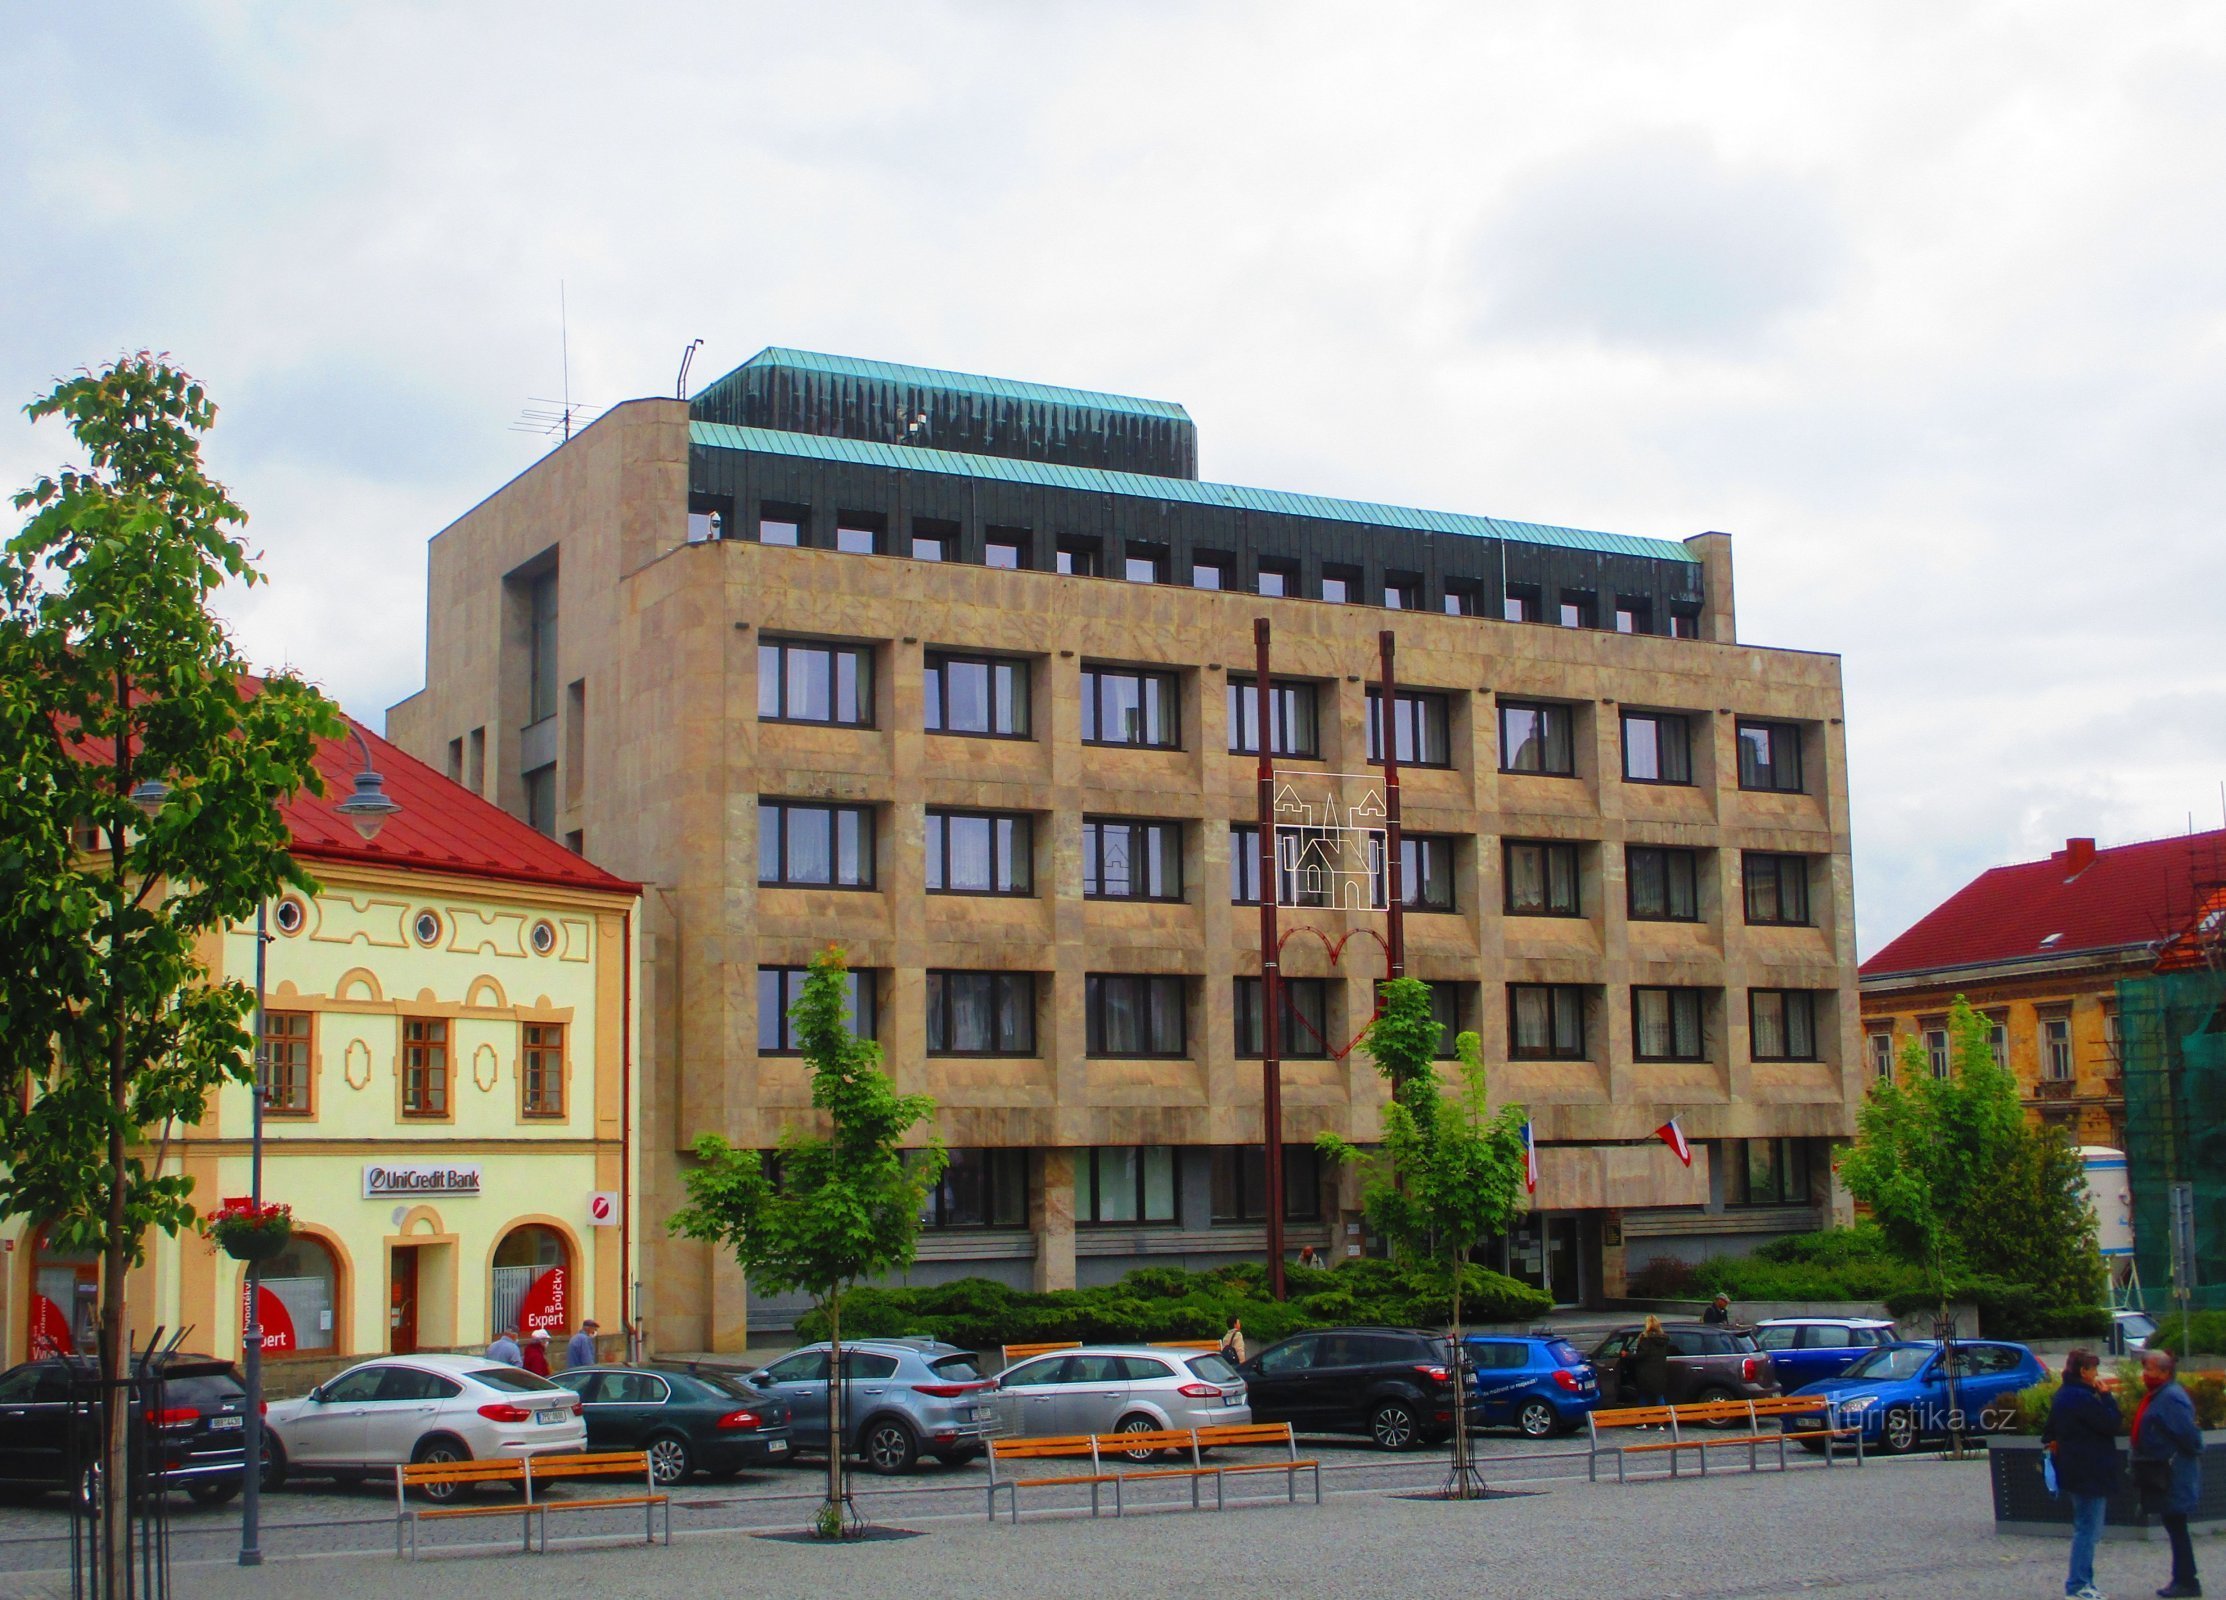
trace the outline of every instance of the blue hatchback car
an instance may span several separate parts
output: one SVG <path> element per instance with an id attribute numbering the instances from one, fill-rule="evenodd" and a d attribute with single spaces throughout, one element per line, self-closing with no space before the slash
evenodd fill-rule
<path id="1" fill-rule="evenodd" d="M 1578 1427 L 1599 1402 L 1600 1392 L 1595 1370 L 1583 1353 L 1562 1337 L 1543 1335 L 1522 1337 L 1470 1336 L 1463 1342 L 1473 1368 L 1474 1421 L 1480 1426 L 1511 1426 L 1529 1438 L 1542 1438 Z"/>
<path id="2" fill-rule="evenodd" d="M 1995 1431 L 2009 1423 L 2016 1393 L 2044 1380 L 2044 1367 L 2024 1345 L 1998 1341 L 1958 1341 L 1954 1348 L 1955 1382 L 1951 1407 L 1948 1360 L 1939 1341 L 1893 1342 L 1871 1351 L 1837 1377 L 1810 1383 L 1794 1392 L 1804 1396 L 1822 1395 L 1832 1399 L 1836 1426 L 1862 1428 L 1864 1447 L 1888 1454 L 1906 1454 L 1927 1439 L 1947 1439 L 1957 1412 L 1962 1415 L 1961 1432 Z"/>

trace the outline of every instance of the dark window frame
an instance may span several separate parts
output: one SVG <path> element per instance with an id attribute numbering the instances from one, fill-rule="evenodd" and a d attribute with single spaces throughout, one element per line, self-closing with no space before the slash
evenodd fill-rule
<path id="1" fill-rule="evenodd" d="M 1546 917 L 1579 918 L 1583 917 L 1582 856 L 1578 844 L 1570 841 L 1503 838 L 1503 915 L 1509 917 Z M 1541 910 L 1518 906 L 1515 893 L 1515 857 L 1518 850 L 1538 850 L 1546 853 L 1541 864 L 1545 904 Z M 1554 865 L 1557 859 L 1566 860 L 1569 895 L 1567 905 L 1556 904 Z"/>
<path id="2" fill-rule="evenodd" d="M 1403 909 L 1431 914 L 1452 913 L 1457 910 L 1456 875 L 1457 848 L 1460 835 L 1401 832 L 1401 884 Z M 1425 900 L 1420 886 L 1430 881 L 1430 875 L 1422 869 L 1422 856 L 1442 854 L 1444 867 L 1438 877 L 1443 890 L 1441 898 Z M 1380 888 L 1373 898 L 1380 904 L 1387 896 Z"/>
<path id="3" fill-rule="evenodd" d="M 1588 1060 L 1583 985 L 1523 983 L 1507 983 L 1508 1051 L 1510 1060 L 1543 1060 L 1576 1061 Z M 1542 1046 L 1523 1045 L 1518 1020 L 1521 994 L 1540 991 L 1546 996 L 1548 1042 Z M 1574 1045 L 1562 1044 L 1563 1022 L 1573 1022 Z"/>
<path id="4" fill-rule="evenodd" d="M 887 554 L 889 537 L 888 520 L 885 514 L 865 512 L 854 509 L 838 508 L 830 538 L 832 548 L 848 554 Z M 845 535 L 865 535 L 867 549 L 854 549 L 845 543 Z"/>
<path id="5" fill-rule="evenodd" d="M 1279 1060 L 1330 1060 L 1331 1008 L 1332 990 L 1328 979 L 1283 978 L 1279 983 Z M 1239 1060 L 1263 1058 L 1264 1048 L 1260 1018 L 1263 978 L 1239 976 L 1232 979 L 1234 1057 Z M 1308 1024 L 1306 1029 L 1295 1026 L 1302 1016 Z"/>
<path id="6" fill-rule="evenodd" d="M 1740 718 L 1735 722 L 1739 786 L 1743 791 L 1766 793 L 1806 793 L 1803 731 L 1799 723 L 1766 719 Z M 1767 764 L 1749 759 L 1751 736 L 1764 735 L 1770 749 Z M 1788 768 L 1791 781 L 1783 780 Z"/>
<path id="7" fill-rule="evenodd" d="M 970 1058 L 1026 1059 L 1037 1056 L 1039 989 L 1034 971 L 1019 972 L 978 969 L 931 969 L 925 974 L 926 1054 Z M 999 1044 L 988 1049 L 962 1049 L 951 1046 L 954 980 L 987 985 L 990 1004 L 990 1027 Z M 1025 1028 L 1025 1045 L 1005 1047 L 1001 1041 L 1016 1036 Z M 1021 997 L 1008 1016 L 1007 1001 L 1016 991 Z M 934 1043 L 939 1034 L 944 1044 Z"/>
<path id="8" fill-rule="evenodd" d="M 1643 1062 L 1701 1062 L 1706 1060 L 1706 989 L 1689 986 L 1635 985 L 1630 989 L 1633 1060 Z M 1667 1009 L 1664 1019 L 1670 1042 L 1668 1053 L 1648 1052 L 1643 1046 L 1642 999 L 1644 995 L 1664 995 Z M 1680 1042 L 1680 1035 L 1685 1019 L 1678 1014 L 1681 1006 L 1689 1009 L 1691 1040 L 1689 1049 Z"/>
<path id="9" fill-rule="evenodd" d="M 1461 1032 L 1474 1030 L 1464 1027 L 1469 1009 L 1469 995 L 1476 985 L 1464 980 L 1424 980 L 1430 992 L 1433 1018 L 1440 1024 L 1441 1036 L 1433 1057 L 1438 1060 L 1454 1060 L 1458 1058 L 1457 1040 Z M 1450 1020 L 1441 1011 L 1450 1012 Z"/>
<path id="10" fill-rule="evenodd" d="M 1576 706 L 1566 702 L 1514 699 L 1503 699 L 1498 702 L 1499 772 L 1510 775 L 1573 778 L 1578 776 L 1576 720 Z M 1540 738 L 1513 743 L 1509 738 L 1508 719 L 1511 714 L 1537 714 L 1540 719 Z M 1552 720 L 1557 718 L 1564 722 L 1565 766 L 1549 766 L 1547 759 L 1554 743 L 1551 733 Z M 1509 764 L 1516 752 L 1534 745 L 1541 751 L 1538 766 L 1516 766 Z"/>
<path id="11" fill-rule="evenodd" d="M 1121 578 L 1126 582 L 1151 585 L 1163 585 L 1169 582 L 1171 553 L 1165 544 L 1132 540 L 1124 543 Z M 1138 577 L 1134 569 L 1141 563 L 1147 568 L 1147 576 Z"/>
<path id="12" fill-rule="evenodd" d="M 1256 562 L 1255 593 L 1263 597 L 1280 598 L 1295 597 L 1298 593 L 1302 578 L 1300 562 L 1280 558 L 1263 557 Z M 1272 577 L 1273 587 L 1268 585 Z"/>
<path id="13" fill-rule="evenodd" d="M 1448 770 L 1455 765 L 1452 744 L 1452 695 L 1443 691 L 1394 689 L 1395 751 L 1403 740 L 1412 752 L 1398 755 L 1402 767 Z M 1367 765 L 1383 765 L 1383 749 L 1380 687 L 1371 685 L 1365 693 Z M 1434 759 L 1419 754 L 1428 744 L 1433 730 L 1441 755 Z M 1433 712 L 1436 728 L 1432 730 Z"/>
<path id="14" fill-rule="evenodd" d="M 1535 623 L 1543 620 L 1544 597 L 1540 586 L 1533 584 L 1509 583 L 1504 586 L 1502 598 L 1502 620 L 1520 623 Z"/>
<path id="15" fill-rule="evenodd" d="M 959 807 L 930 807 L 925 810 L 923 833 L 923 891 L 929 895 L 988 898 L 1035 898 L 1035 854 L 1034 813 Z M 933 882 L 938 861 L 947 886 L 950 860 L 950 825 L 954 821 L 983 821 L 990 824 L 991 875 L 993 883 L 1003 878 L 1005 886 L 985 888 L 953 888 Z M 1010 824 L 1013 849 L 1009 856 L 1000 855 L 1004 824 Z M 1016 862 L 1025 866 L 1025 882 L 1014 883 L 1012 869 Z"/>
<path id="16" fill-rule="evenodd" d="M 1032 553 L 1030 531 L 1022 528 L 991 526 L 984 529 L 983 565 L 994 570 L 1030 570 Z M 991 551 L 1010 550 L 1015 558 L 1009 563 L 993 559 Z"/>
<path id="17" fill-rule="evenodd" d="M 1291 760 L 1321 760 L 1321 728 L 1320 685 L 1313 680 L 1271 677 L 1269 685 L 1270 746 L 1279 738 L 1288 741 L 1296 730 L 1295 725 L 1303 720 L 1307 743 L 1301 748 L 1272 747 L 1269 754 Z M 1227 754 L 1252 756 L 1258 755 L 1258 678 L 1249 674 L 1231 674 L 1225 681 L 1225 709 L 1234 697 L 1235 715 L 1227 717 Z"/>
<path id="18" fill-rule="evenodd" d="M 759 854 L 759 882 L 760 887 L 832 889 L 853 892 L 874 892 L 878 873 L 877 807 L 871 804 L 855 804 L 761 796 L 758 802 Z M 831 880 L 823 882 L 790 876 L 789 814 L 800 809 L 829 812 Z M 863 870 L 856 882 L 841 881 L 841 832 L 839 816 L 850 813 L 863 819 L 858 839 Z M 780 875 L 769 879 L 764 875 L 766 830 L 769 816 L 774 820 L 778 841 L 775 848 L 780 865 Z"/>
<path id="19" fill-rule="evenodd" d="M 950 1149 L 943 1173 L 923 1199 L 921 1227 L 938 1231 L 989 1230 L 1014 1230 L 1027 1228 L 1031 1181 L 1029 1151 L 1023 1148 L 999 1147 L 963 1147 Z M 979 1188 L 981 1216 L 975 1218 L 951 1215 L 962 1209 L 956 1198 L 957 1186 L 968 1181 Z"/>
<path id="20" fill-rule="evenodd" d="M 1692 722 L 1687 713 L 1627 710 L 1622 713 L 1620 731 L 1622 776 L 1623 782 L 1666 787 L 1690 787 L 1694 785 L 1692 753 Z M 1644 776 L 1633 772 L 1631 728 L 1635 721 L 1653 726 L 1656 776 Z M 1680 736 L 1680 753 L 1675 761 L 1664 759 L 1668 751 L 1661 737 L 1665 728 L 1675 728 Z M 1683 767 L 1683 777 L 1664 775 L 1671 767 Z"/>
<path id="21" fill-rule="evenodd" d="M 1100 538 L 1063 534 L 1056 539 L 1054 549 L 1054 570 L 1061 575 L 1083 577 L 1099 577 L 1103 571 L 1103 544 Z"/>
<path id="22" fill-rule="evenodd" d="M 1173 669 L 1087 663 L 1080 674 L 1084 734 L 1081 743 L 1094 747 L 1169 750 L 1182 750 L 1181 674 Z M 1146 685 L 1157 685 L 1159 708 L 1165 724 L 1164 739 L 1103 737 L 1107 710 L 1104 700 L 1107 679 L 1134 679 L 1138 685 L 1139 730 L 1147 726 L 1149 719 L 1140 712 L 1146 704 Z"/>
<path id="23" fill-rule="evenodd" d="M 794 1040 L 792 1012 L 810 968 L 774 964 L 757 967 L 758 1055 L 788 1058 L 800 1056 L 801 1050 Z M 848 972 L 852 998 L 849 1022 L 854 1034 L 861 1039 L 878 1039 L 880 1000 L 877 969 L 855 967 Z M 769 1019 L 766 1007 L 767 978 L 772 979 L 774 1011 Z M 768 1020 L 772 1023 L 774 1043 L 766 1043 Z"/>
<path id="24" fill-rule="evenodd" d="M 1264 1148 L 1257 1145 L 1217 1145 L 1208 1148 L 1209 1225 L 1220 1226 L 1256 1225 L 1267 1221 Z M 1308 1223 L 1322 1220 L 1320 1155 L 1313 1145 L 1287 1143 L 1284 1147 L 1284 1221 Z"/>
<path id="25" fill-rule="evenodd" d="M 1582 630 L 1597 630 L 1599 623 L 1599 596 L 1596 590 L 1562 588 L 1557 591 L 1555 615 L 1554 620 L 1557 626 Z M 1568 615 L 1575 612 L 1576 620 L 1572 621 Z"/>
<path id="26" fill-rule="evenodd" d="M 1032 692 L 1034 672 L 1028 658 L 949 650 L 936 650 L 925 653 L 923 667 L 923 731 L 947 737 L 1028 741 L 1033 739 Z M 987 668 L 991 723 L 998 722 L 1000 674 L 1008 670 L 1018 677 L 1018 731 L 958 729 L 950 727 L 948 669 L 954 665 Z"/>
<path id="27" fill-rule="evenodd" d="M 1176 974 L 1090 973 L 1085 975 L 1085 1010 L 1086 1056 L 1095 1059 L 1186 1059 L 1189 1054 L 1189 979 Z M 1110 992 L 1117 989 L 1128 990 L 1147 1034 L 1152 1032 L 1151 1018 L 1168 993 L 1174 997 L 1173 1017 L 1177 1036 L 1171 1048 L 1155 1038 L 1160 1048 L 1115 1051 L 1108 1043 L 1106 1026 Z"/>
<path id="28" fill-rule="evenodd" d="M 1406 572 L 1388 572 L 1384 574 L 1382 603 L 1386 609 L 1412 611 L 1422 609 L 1425 586 L 1420 575 Z"/>
<path id="29" fill-rule="evenodd" d="M 876 649 L 873 645 L 798 637 L 761 635 L 758 642 L 758 721 L 811 726 L 869 729 L 874 727 L 874 681 Z M 828 694 L 831 711 L 840 704 L 840 672 L 834 658 L 846 655 L 853 658 L 853 690 L 858 712 L 856 721 L 833 714 L 826 718 L 793 715 L 788 708 L 790 681 L 788 657 L 792 651 L 828 654 Z M 769 653 L 775 656 L 779 664 L 772 680 L 776 686 L 777 713 L 766 712 L 766 661 Z"/>
<path id="30" fill-rule="evenodd" d="M 1742 901 L 1746 924 L 1753 926 L 1815 927 L 1811 856 L 1793 853 L 1744 850 L 1741 863 Z M 1758 894 L 1762 880 L 1757 869 L 1766 865 L 1772 914 L 1757 916 Z M 1798 914 L 1788 914 L 1787 899 L 1799 899 Z M 1788 885 L 1798 885 L 1796 895 L 1790 898 L 1786 892 Z"/>
<path id="31" fill-rule="evenodd" d="M 1441 609 L 1445 615 L 1472 617 L 1481 616 L 1483 587 L 1480 581 L 1472 580 L 1450 579 L 1444 583 L 1441 599 Z"/>
<path id="32" fill-rule="evenodd" d="M 1702 920 L 1699 903 L 1700 851 L 1687 847 L 1628 844 L 1626 848 L 1626 916 L 1630 921 L 1696 923 Z M 1640 860 L 1641 856 L 1660 859 L 1662 866 L 1662 900 L 1666 909 L 1660 913 L 1641 910 L 1639 902 L 1641 879 Z M 1677 870 L 1681 865 L 1685 875 L 1684 889 L 1692 909 L 1683 915 L 1675 910 L 1678 889 Z"/>
<path id="33" fill-rule="evenodd" d="M 1181 1147 L 1171 1145 L 1087 1146 L 1075 1150 L 1078 1166 L 1075 1203 L 1075 1222 L 1080 1228 L 1171 1227 L 1179 1224 L 1182 1199 Z M 1136 1151 L 1134 1190 L 1134 1216 L 1109 1218 L 1098 1215 L 1106 1185 L 1100 1173 L 1100 1156 L 1107 1151 Z M 1149 1170 L 1152 1150 L 1166 1150 L 1170 1177 L 1166 1215 L 1151 1215 Z"/>
<path id="34" fill-rule="evenodd" d="M 1325 564 L 1320 572 L 1318 597 L 1326 604 L 1358 604 L 1359 592 L 1365 580 L 1362 571 L 1357 567 L 1338 564 Z M 1336 585 L 1338 591 L 1334 596 L 1331 591 L 1331 585 Z"/>
<path id="35" fill-rule="evenodd" d="M 1186 901 L 1184 874 L 1184 824 L 1178 820 L 1086 815 L 1083 820 L 1083 891 L 1085 900 L 1179 903 Z M 1154 860 L 1149 835 L 1158 832 L 1170 836 L 1171 848 L 1157 857 L 1162 864 L 1162 882 L 1170 875 L 1174 881 L 1171 893 L 1110 893 L 1106 891 L 1105 834 L 1108 829 L 1129 832 L 1129 875 L 1131 883 L 1148 879 L 1148 873 L 1137 870 L 1140 849 L 1146 862 Z"/>
<path id="36" fill-rule="evenodd" d="M 1757 1062 L 1817 1062 L 1824 1059 L 1817 1015 L 1817 991 L 1804 989 L 1753 988 L 1748 991 L 1749 1013 L 1749 1058 Z M 1760 1031 L 1757 1020 L 1761 1013 L 1761 1002 L 1775 1000 L 1780 1008 L 1780 1030 L 1784 1039 L 1785 1051 L 1764 1054 L 1756 1044 Z M 1807 1047 L 1805 1052 L 1797 1048 L 1795 1036 L 1797 1031 L 1806 1031 Z M 1797 1013 L 1804 1015 L 1798 1030 L 1794 1020 Z"/>

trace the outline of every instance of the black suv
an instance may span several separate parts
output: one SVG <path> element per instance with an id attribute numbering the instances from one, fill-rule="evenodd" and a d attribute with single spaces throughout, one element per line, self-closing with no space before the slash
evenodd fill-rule
<path id="1" fill-rule="evenodd" d="M 218 1504 L 238 1493 L 243 1479 L 245 1391 L 232 1363 L 207 1356 L 173 1354 L 154 1358 L 162 1380 L 158 1410 L 149 1416 L 139 1397 L 134 1397 L 131 1461 L 134 1494 L 143 1488 L 151 1470 L 164 1486 L 182 1489 L 202 1504 Z M 0 1374 L 0 1486 L 13 1493 L 65 1489 L 98 1458 L 99 1388 L 96 1363 L 84 1357 L 54 1357 L 27 1362 Z"/>
<path id="2" fill-rule="evenodd" d="M 1288 1421 L 1299 1431 L 1368 1434 L 1381 1449 L 1403 1450 L 1448 1439 L 1452 1433 L 1456 1358 L 1450 1338 L 1420 1329 L 1361 1327 L 1305 1332 L 1264 1347 L 1242 1365 L 1254 1422 Z"/>

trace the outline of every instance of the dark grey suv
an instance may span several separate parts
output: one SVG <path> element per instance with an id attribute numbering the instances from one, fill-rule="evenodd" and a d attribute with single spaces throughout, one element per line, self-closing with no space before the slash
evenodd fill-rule
<path id="1" fill-rule="evenodd" d="M 996 1424 L 991 1382 L 983 1377 L 972 1353 L 931 1339 L 845 1340 L 843 1408 L 845 1445 L 873 1470 L 884 1474 L 909 1472 L 924 1453 L 952 1466 L 978 1457 Z M 829 1344 L 821 1343 L 792 1352 L 749 1376 L 749 1383 L 788 1404 L 796 1450 L 824 1453 L 829 1446 Z"/>
<path id="2" fill-rule="evenodd" d="M 1777 1395 L 1782 1390 L 1771 1360 L 1748 1330 L 1695 1323 L 1663 1323 L 1671 1347 L 1668 1400 L 1672 1403 L 1754 1399 Z M 1595 1347 L 1589 1357 L 1599 1376 L 1604 1404 L 1627 1405 L 1643 1402 L 1632 1381 L 1630 1357 L 1643 1330 L 1639 1324 L 1615 1330 Z"/>

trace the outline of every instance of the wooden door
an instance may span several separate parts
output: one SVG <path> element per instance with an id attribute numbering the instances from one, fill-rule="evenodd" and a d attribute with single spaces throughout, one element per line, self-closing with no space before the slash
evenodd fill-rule
<path id="1" fill-rule="evenodd" d="M 399 1355 L 411 1354 L 417 1349 L 418 1251 L 417 1247 L 395 1247 L 391 1253 L 390 1286 L 390 1352 Z"/>

